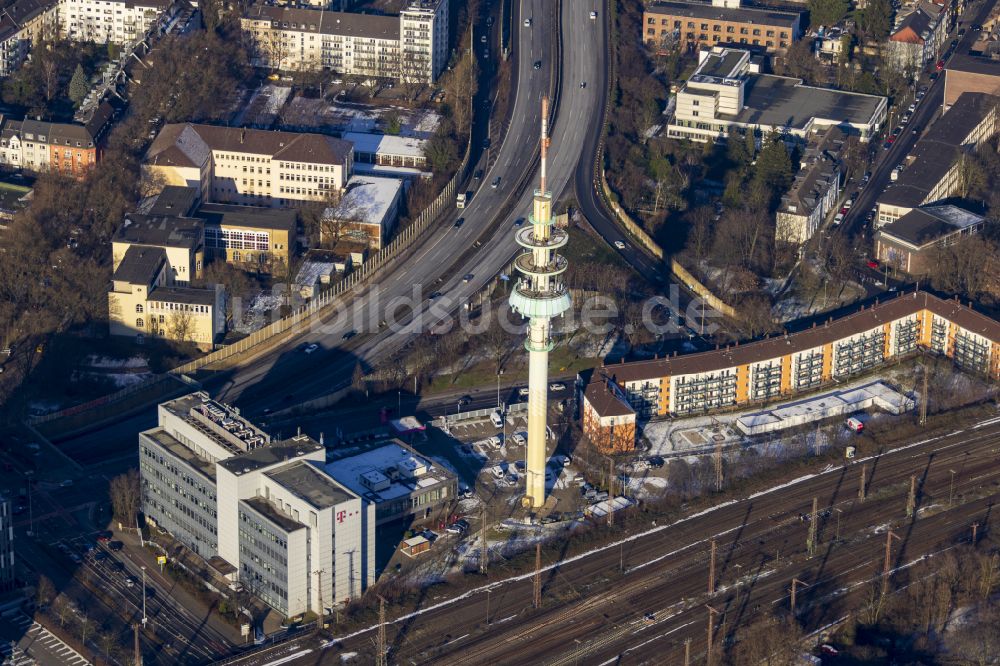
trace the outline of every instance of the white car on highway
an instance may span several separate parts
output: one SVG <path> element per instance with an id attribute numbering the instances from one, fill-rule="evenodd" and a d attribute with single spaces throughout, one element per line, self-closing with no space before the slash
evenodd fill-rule
<path id="1" fill-rule="evenodd" d="M 523 387 L 518 390 L 518 395 L 521 397 L 526 397 L 529 395 L 529 391 L 528 387 Z"/>
<path id="2" fill-rule="evenodd" d="M 319 345 L 315 343 L 311 343 L 303 349 L 304 353 L 309 354 L 313 353 L 319 349 Z"/>
<path id="3" fill-rule="evenodd" d="M 617 249 L 622 250 L 626 249 L 626 245 L 623 241 L 619 240 L 615 240 L 617 241 L 614 241 L 614 245 Z"/>
<path id="4" fill-rule="evenodd" d="M 591 20 L 596 20 L 597 16 L 597 12 L 595 11 L 591 11 L 589 16 Z"/>

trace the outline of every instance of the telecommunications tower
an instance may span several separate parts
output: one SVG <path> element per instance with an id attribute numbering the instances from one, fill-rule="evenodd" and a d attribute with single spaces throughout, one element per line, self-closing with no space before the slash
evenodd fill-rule
<path id="1" fill-rule="evenodd" d="M 552 347 L 551 336 L 551 320 L 567 311 L 571 305 L 569 292 L 557 277 L 567 269 L 568 261 L 554 251 L 566 245 L 569 234 L 564 230 L 555 228 L 552 213 L 552 193 L 546 189 L 547 152 L 549 144 L 547 123 L 548 117 L 548 97 L 542 97 L 540 152 L 540 186 L 534 193 L 532 214 L 528 216 L 530 224 L 515 232 L 516 242 L 526 250 L 515 259 L 514 266 L 524 277 L 518 280 L 509 298 L 511 309 L 529 319 L 528 334 L 525 346 L 529 354 L 528 437 L 526 461 L 526 504 L 533 508 L 540 508 L 545 504 L 546 494 L 545 482 L 546 454 L 548 370 L 548 354 Z"/>

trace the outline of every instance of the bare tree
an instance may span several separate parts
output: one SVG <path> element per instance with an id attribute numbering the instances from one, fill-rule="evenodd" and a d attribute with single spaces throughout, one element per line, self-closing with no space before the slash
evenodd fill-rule
<path id="1" fill-rule="evenodd" d="M 48 606 L 56 598 L 57 591 L 53 583 L 50 578 L 44 575 L 40 575 L 36 589 L 36 598 L 38 606 Z"/>
<path id="2" fill-rule="evenodd" d="M 85 614 L 81 614 L 78 621 L 78 625 L 81 633 L 81 639 L 84 645 L 86 645 L 87 640 L 94 628 L 94 622 Z"/>
<path id="3" fill-rule="evenodd" d="M 53 605 L 53 609 L 60 623 L 60 627 L 65 627 L 67 621 L 72 615 L 72 608 L 65 598 L 60 597 L 55 600 Z"/>
<path id="4" fill-rule="evenodd" d="M 196 331 L 196 326 L 193 312 L 185 310 L 175 310 L 169 316 L 167 324 L 167 337 L 178 342 L 193 342 Z"/>
<path id="5" fill-rule="evenodd" d="M 135 525 L 141 502 L 141 485 L 139 473 L 134 468 L 111 479 L 109 486 L 109 493 L 114 514 L 117 520 L 124 525 L 130 526 Z"/>

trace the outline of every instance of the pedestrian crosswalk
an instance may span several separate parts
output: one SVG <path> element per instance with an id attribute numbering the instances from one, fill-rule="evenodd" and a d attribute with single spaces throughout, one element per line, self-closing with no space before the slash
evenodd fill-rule
<path id="1" fill-rule="evenodd" d="M 89 666 L 90 662 L 52 633 L 23 613 L 8 618 L 10 622 L 25 632 L 24 636 L 18 644 L 22 658 L 28 661 L 10 662 L 11 666 L 28 666 L 36 663 L 43 664 L 63 664 L 69 666 Z M 5 657 L 17 652 L 8 644 L 5 649 L 0 647 Z"/>

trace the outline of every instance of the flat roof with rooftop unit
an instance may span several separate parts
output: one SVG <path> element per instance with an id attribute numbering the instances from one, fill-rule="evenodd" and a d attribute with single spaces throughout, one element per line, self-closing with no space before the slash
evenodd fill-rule
<path id="1" fill-rule="evenodd" d="M 340 484 L 376 504 L 376 521 L 380 524 L 417 514 L 449 502 L 456 496 L 457 479 L 450 471 L 430 460 L 399 440 L 393 440 L 362 452 L 332 459 L 325 467 L 327 473 Z"/>

